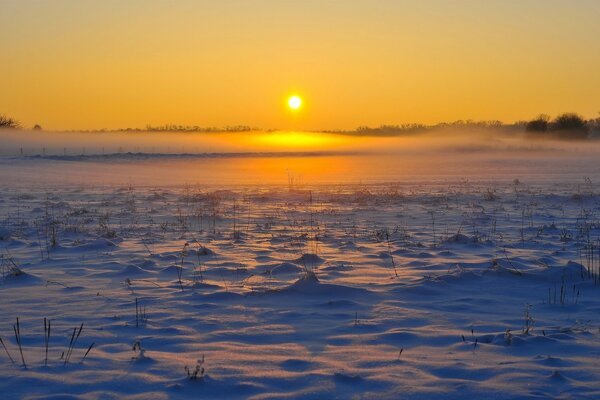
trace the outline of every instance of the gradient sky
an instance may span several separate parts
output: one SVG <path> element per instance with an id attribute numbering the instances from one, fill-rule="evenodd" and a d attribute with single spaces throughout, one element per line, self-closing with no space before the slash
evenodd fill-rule
<path id="1" fill-rule="evenodd" d="M 600 110 L 600 0 L 413 1 L 389 0 L 300 1 L 266 0 L 172 1 L 0 0 L 0 112 L 22 121 L 26 127 L 38 123 L 47 129 L 82 129 L 135 127 L 168 123 L 205 126 L 244 125 L 283 129 L 329 129 L 415 122 L 426 123 L 464 119 L 499 119 L 507 122 L 534 117 L 540 113 L 578 112 L 587 117 L 597 117 Z M 303 96 L 305 107 L 296 115 L 286 110 L 286 97 L 294 93 Z"/>

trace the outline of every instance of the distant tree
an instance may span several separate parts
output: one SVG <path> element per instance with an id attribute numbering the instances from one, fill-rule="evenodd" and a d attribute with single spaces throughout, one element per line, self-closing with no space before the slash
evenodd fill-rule
<path id="1" fill-rule="evenodd" d="M 600 131 L 600 117 L 594 119 L 592 119 L 588 121 L 588 124 L 591 129 L 595 131 Z"/>
<path id="2" fill-rule="evenodd" d="M 588 138 L 588 134 L 589 128 L 586 121 L 580 116 L 574 113 L 565 113 L 558 116 L 551 122 L 550 127 L 553 136 L 560 139 L 564 139 L 568 140 L 573 139 L 584 139 Z"/>
<path id="3" fill-rule="evenodd" d="M 535 119 L 527 122 L 525 126 L 526 131 L 533 132 L 545 132 L 548 130 L 549 126 L 549 121 L 550 119 L 548 115 L 542 114 Z"/>
<path id="4" fill-rule="evenodd" d="M 37 125 L 34 125 L 33 130 L 37 130 L 41 131 L 42 129 L 42 128 L 39 124 L 35 124 Z"/>
<path id="5" fill-rule="evenodd" d="M 0 114 L 0 128 L 7 128 L 16 129 L 20 128 L 20 126 L 19 122 L 2 114 Z"/>
<path id="6" fill-rule="evenodd" d="M 557 131 L 587 131 L 588 129 L 586 122 L 582 117 L 574 113 L 565 113 L 556 117 L 552 122 L 550 126 L 551 129 Z"/>
<path id="7" fill-rule="evenodd" d="M 515 128 L 526 129 L 526 125 L 527 125 L 529 121 L 523 120 L 517 120 L 519 121 L 515 121 L 511 126 Z"/>

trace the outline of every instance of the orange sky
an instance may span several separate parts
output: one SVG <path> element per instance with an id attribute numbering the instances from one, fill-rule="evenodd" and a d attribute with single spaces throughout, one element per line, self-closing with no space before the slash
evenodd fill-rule
<path id="1" fill-rule="evenodd" d="M 170 123 L 188 125 L 215 126 L 243 124 L 265 128 L 292 129 L 329 129 L 414 122 L 431 123 L 461 119 L 498 119 L 510 122 L 544 113 L 553 115 L 565 111 L 576 111 L 587 117 L 596 117 L 600 109 L 600 2 L 591 0 L 569 1 L 390 1 L 281 1 L 277 0 L 237 1 L 75 1 L 0 0 L 0 112 L 20 120 L 26 127 L 38 123 L 47 129 L 85 129 L 137 127 Z M 294 114 L 286 110 L 286 98 L 294 92 L 304 97 L 304 107 Z"/>

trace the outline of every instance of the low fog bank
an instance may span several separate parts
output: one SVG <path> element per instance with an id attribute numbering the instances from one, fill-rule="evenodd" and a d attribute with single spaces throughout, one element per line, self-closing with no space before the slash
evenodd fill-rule
<path id="1" fill-rule="evenodd" d="M 519 180 L 525 182 L 543 181 L 548 183 L 575 182 L 587 177 L 600 182 L 600 140 L 573 141 L 533 139 L 522 133 L 491 129 L 468 131 L 441 129 L 413 135 L 385 137 L 355 136 L 329 133 L 295 132 L 187 133 L 64 133 L 21 131 L 1 131 L 0 184 L 8 188 L 35 184 L 50 187 L 93 184 L 158 186 L 194 184 L 211 185 L 271 185 L 363 184 L 390 182 L 421 182 L 425 184 L 437 181 L 483 180 L 493 182 Z"/>
<path id="2" fill-rule="evenodd" d="M 518 156 L 523 153 L 550 153 L 554 152 L 585 153 L 597 153 L 600 148 L 600 140 L 593 139 L 577 140 L 563 140 L 550 136 L 531 135 L 515 129 L 489 128 L 477 129 L 442 128 L 396 135 L 383 135 L 368 133 L 361 134 L 306 132 L 265 132 L 259 131 L 207 133 L 153 132 L 53 132 L 22 130 L 0 130 L 0 156 L 8 157 L 31 156 L 62 156 L 103 155 L 134 153 L 165 155 L 237 153 L 255 154 L 274 153 L 332 152 L 369 154 L 378 153 L 410 155 L 495 152 L 514 153 Z"/>

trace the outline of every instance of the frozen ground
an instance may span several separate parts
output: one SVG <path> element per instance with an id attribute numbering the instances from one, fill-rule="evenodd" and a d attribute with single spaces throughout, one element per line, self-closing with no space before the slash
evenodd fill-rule
<path id="1" fill-rule="evenodd" d="M 498 179 L 492 183 L 455 178 L 436 182 L 326 186 L 248 186 L 79 184 L 49 185 L 11 181 L 4 175 L 0 195 L 0 335 L 13 361 L 0 347 L 0 390 L 3 398 L 115 398 L 434 398 L 600 398 L 600 241 L 600 196 L 594 184 L 596 177 Z M 46 363 L 44 317 L 52 322 Z M 18 317 L 22 357 L 12 328 Z M 68 350 L 75 327 L 72 351 Z"/>

